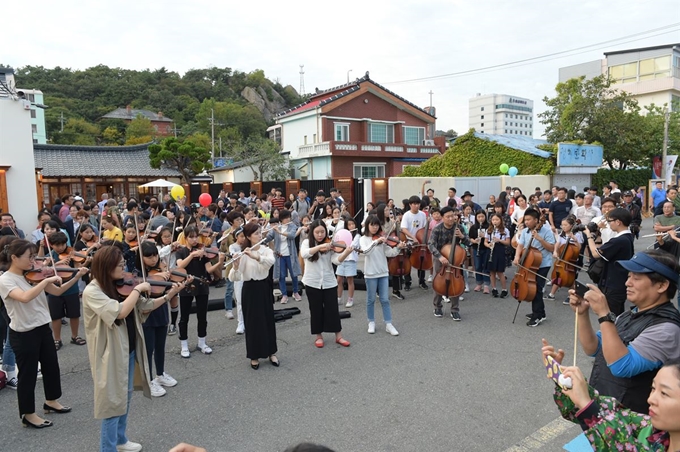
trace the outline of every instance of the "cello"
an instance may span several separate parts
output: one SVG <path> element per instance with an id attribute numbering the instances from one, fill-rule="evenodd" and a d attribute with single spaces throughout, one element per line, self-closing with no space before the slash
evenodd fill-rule
<path id="1" fill-rule="evenodd" d="M 519 302 L 523 301 L 532 302 L 536 295 L 537 289 L 536 279 L 538 275 L 538 270 L 542 262 L 542 255 L 540 251 L 532 246 L 535 239 L 533 235 L 519 260 L 518 269 L 510 285 L 510 291 L 513 297 Z M 545 218 L 543 215 L 538 221 L 535 231 L 539 230 L 544 226 Z"/>
<path id="2" fill-rule="evenodd" d="M 580 253 L 580 249 L 579 245 L 574 243 L 567 237 L 567 242 L 562 245 L 557 245 L 558 258 L 555 263 L 553 272 L 551 276 L 552 283 L 560 287 L 570 287 L 573 285 L 576 278 L 576 269 L 575 265 L 579 258 Z"/>
<path id="3" fill-rule="evenodd" d="M 410 274 L 412 266 L 408 255 L 410 251 L 410 245 L 407 245 L 407 248 L 403 249 L 397 256 L 391 257 L 387 259 L 388 263 L 388 270 L 390 276 L 403 276 Z M 399 239 L 403 242 L 407 241 L 405 234 L 401 233 Z M 395 238 L 397 233 L 393 233 Z"/>
<path id="4" fill-rule="evenodd" d="M 428 248 L 428 243 L 430 235 L 430 230 L 429 223 L 426 217 L 426 222 L 425 227 L 417 231 L 416 238 L 418 241 L 417 245 L 412 246 L 418 249 L 410 255 L 410 260 L 411 266 L 423 271 L 432 269 L 433 266 L 432 255 Z"/>
<path id="5" fill-rule="evenodd" d="M 453 243 L 444 245 L 441 250 L 441 254 L 447 257 L 448 263 L 442 266 L 441 270 L 437 273 L 432 283 L 433 290 L 438 294 L 444 297 L 458 297 L 463 294 L 465 287 L 465 282 L 462 266 L 466 257 L 466 251 L 460 244 L 456 235 L 458 228 L 458 221 L 454 225 Z"/>

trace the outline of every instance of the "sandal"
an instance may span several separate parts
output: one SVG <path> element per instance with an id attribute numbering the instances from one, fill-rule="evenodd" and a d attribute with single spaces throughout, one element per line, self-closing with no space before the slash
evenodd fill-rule
<path id="1" fill-rule="evenodd" d="M 477 285 L 476 287 L 475 285 L 474 292 L 480 292 L 482 290 L 482 286 L 481 285 Z"/>
<path id="2" fill-rule="evenodd" d="M 55 340 L 54 343 L 56 350 L 59 351 L 63 346 L 63 342 L 60 340 Z"/>
<path id="3" fill-rule="evenodd" d="M 350 346 L 350 342 L 343 338 L 339 338 L 341 339 L 336 339 L 336 343 L 344 347 L 348 347 Z"/>
<path id="4" fill-rule="evenodd" d="M 323 348 L 324 346 L 324 342 L 322 338 L 318 338 L 314 343 L 317 348 Z"/>
<path id="5" fill-rule="evenodd" d="M 74 338 L 72 336 L 71 341 L 72 344 L 81 345 L 81 346 L 86 344 L 86 341 L 82 338 L 79 336 L 78 336 Z"/>

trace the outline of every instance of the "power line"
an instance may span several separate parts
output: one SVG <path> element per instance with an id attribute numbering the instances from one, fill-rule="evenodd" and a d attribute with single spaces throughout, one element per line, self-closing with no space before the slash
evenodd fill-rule
<path id="1" fill-rule="evenodd" d="M 608 46 L 614 43 L 623 44 L 675 32 L 679 30 L 680 22 L 610 40 L 576 48 L 525 59 L 479 68 L 439 75 L 397 81 L 387 82 L 384 84 L 397 84 L 417 82 L 462 76 L 522 66 L 564 57 L 565 56 L 571 56 Z M 650 36 L 643 36 L 662 30 L 667 30 Z M 628 39 L 628 41 L 617 42 Z M 629 39 L 641 36 L 635 39 Z"/>

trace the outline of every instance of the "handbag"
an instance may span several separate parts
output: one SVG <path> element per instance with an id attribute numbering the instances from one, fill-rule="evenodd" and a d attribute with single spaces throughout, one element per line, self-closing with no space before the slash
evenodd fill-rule
<path id="1" fill-rule="evenodd" d="M 605 264 L 604 259 L 601 258 L 597 259 L 592 259 L 587 270 L 587 272 L 593 283 L 598 284 L 602 276 L 604 269 Z"/>
<path id="2" fill-rule="evenodd" d="M 5 371 L 0 370 L 0 390 L 6 387 L 7 379 L 7 375 Z"/>

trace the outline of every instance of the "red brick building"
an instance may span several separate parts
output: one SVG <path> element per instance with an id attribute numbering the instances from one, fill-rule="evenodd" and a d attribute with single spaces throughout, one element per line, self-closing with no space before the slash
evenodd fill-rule
<path id="1" fill-rule="evenodd" d="M 140 116 L 149 120 L 159 136 L 163 137 L 172 136 L 173 134 L 173 119 L 164 116 L 162 112 L 155 113 L 149 110 L 135 109 L 128 105 L 126 108 L 119 108 L 101 117 L 104 119 L 121 119 L 128 123 Z"/>
<path id="2" fill-rule="evenodd" d="M 373 81 L 367 74 L 353 82 L 324 91 L 318 91 L 305 103 L 279 114 L 276 119 L 276 125 L 269 128 L 270 136 L 280 142 L 283 152 L 288 154 L 294 171 L 293 178 L 306 179 L 318 179 L 343 177 L 356 178 L 391 177 L 402 173 L 404 166 L 417 165 L 434 155 L 445 152 L 445 139 L 432 137 L 436 118 L 428 112 Z"/>

